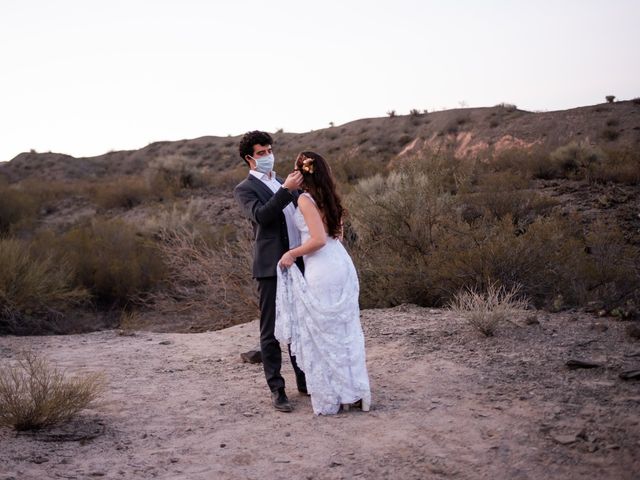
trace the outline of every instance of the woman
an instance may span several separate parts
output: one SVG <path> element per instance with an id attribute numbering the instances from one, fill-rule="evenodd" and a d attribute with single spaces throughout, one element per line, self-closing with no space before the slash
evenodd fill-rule
<path id="1" fill-rule="evenodd" d="M 341 406 L 358 405 L 365 411 L 369 410 L 371 396 L 365 360 L 364 337 L 360 323 L 358 297 L 359 285 L 354 265 L 341 242 L 343 209 L 327 162 L 319 154 L 307 151 L 299 154 L 294 168 L 302 173 L 304 193 L 300 195 L 294 221 L 301 234 L 301 245 L 286 252 L 279 261 L 276 306 L 275 336 L 282 342 L 290 343 L 292 352 L 296 357 L 298 365 L 305 373 L 313 408 L 315 414 L 336 414 Z M 300 256 L 304 257 L 305 271 L 304 277 L 294 262 Z"/>

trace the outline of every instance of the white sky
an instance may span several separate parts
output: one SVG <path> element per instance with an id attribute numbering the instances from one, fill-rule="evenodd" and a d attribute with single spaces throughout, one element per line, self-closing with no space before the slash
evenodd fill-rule
<path id="1" fill-rule="evenodd" d="M 380 117 L 393 108 L 401 115 L 413 108 L 434 110 L 461 106 L 491 106 L 505 100 L 527 110 L 556 110 L 603 102 L 608 93 L 624 100 L 640 96 L 640 0 L 449 0 L 315 0 L 226 0 L 0 0 L 0 161 L 9 160 L 24 150 L 53 151 L 79 156 L 99 155 L 109 150 L 140 148 L 151 142 L 214 135 L 240 134 L 255 129 L 301 132 L 368 117 Z"/>

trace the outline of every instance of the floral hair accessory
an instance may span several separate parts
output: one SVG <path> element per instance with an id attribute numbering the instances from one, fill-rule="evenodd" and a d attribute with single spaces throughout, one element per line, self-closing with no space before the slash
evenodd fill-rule
<path id="1" fill-rule="evenodd" d="M 301 171 L 305 172 L 309 174 L 313 174 L 314 172 L 314 160 L 311 158 L 306 157 L 302 157 L 301 159 L 301 163 L 300 167 Z"/>

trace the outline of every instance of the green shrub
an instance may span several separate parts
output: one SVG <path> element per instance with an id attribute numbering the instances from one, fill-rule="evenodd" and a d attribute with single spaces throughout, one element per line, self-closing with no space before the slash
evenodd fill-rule
<path id="1" fill-rule="evenodd" d="M 25 318 L 47 314 L 54 311 L 63 310 L 84 301 L 88 298 L 88 291 L 75 286 L 73 280 L 73 270 L 65 258 L 57 259 L 49 253 L 41 255 L 36 254 L 27 242 L 15 239 L 0 239 L 0 325 L 4 331 L 13 331 L 21 330 L 21 324 Z"/>
<path id="2" fill-rule="evenodd" d="M 78 283 L 89 289 L 100 304 L 124 304 L 154 289 L 164 278 L 165 269 L 156 247 L 150 240 L 141 236 L 133 226 L 123 220 L 113 220 L 95 219 L 89 225 L 76 227 L 65 234 L 57 244 L 57 248 L 67 253 L 76 274 Z"/>

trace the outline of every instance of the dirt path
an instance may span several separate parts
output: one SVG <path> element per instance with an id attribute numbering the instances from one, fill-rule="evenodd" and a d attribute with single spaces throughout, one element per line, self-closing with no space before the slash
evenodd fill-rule
<path id="1" fill-rule="evenodd" d="M 109 385 L 101 404 L 68 426 L 30 436 L 0 429 L 0 480 L 61 478 L 168 479 L 449 479 L 571 479 L 575 478 L 636 479 L 640 470 L 640 382 L 624 382 L 617 377 L 620 371 L 640 366 L 640 345 L 624 334 L 625 323 L 578 314 L 538 315 L 540 325 L 506 326 L 493 338 L 483 338 L 448 312 L 403 306 L 393 309 L 363 311 L 363 317 L 374 403 L 371 413 L 349 412 L 330 417 L 314 417 L 308 398 L 288 390 L 296 411 L 287 415 L 272 410 L 260 365 L 241 364 L 239 353 L 257 345 L 257 326 L 255 322 L 215 332 L 194 334 L 138 333 L 131 337 L 108 331 L 72 336 L 26 337 L 0 337 L 0 365 L 7 365 L 21 348 L 30 347 L 45 354 L 53 363 L 72 371 L 104 371 Z M 603 367 L 590 370 L 570 370 L 563 364 L 570 358 L 587 358 L 601 362 Z M 284 368 L 289 386 L 295 384 L 289 363 Z"/>

